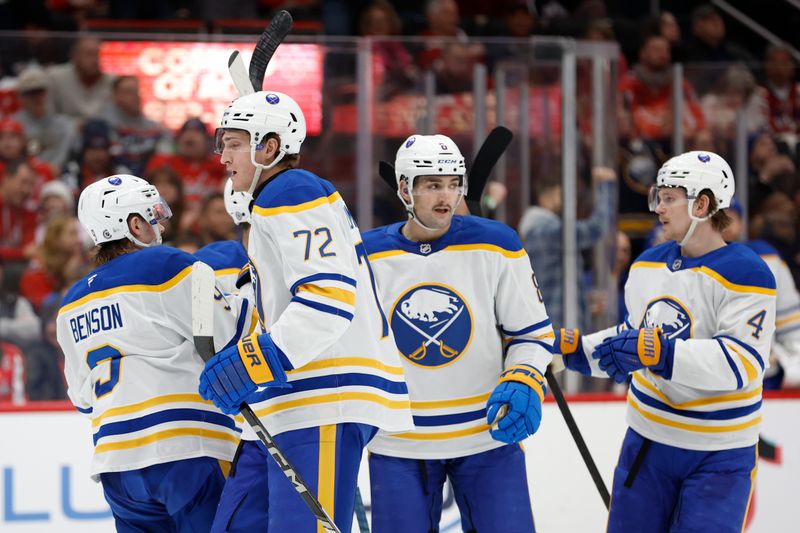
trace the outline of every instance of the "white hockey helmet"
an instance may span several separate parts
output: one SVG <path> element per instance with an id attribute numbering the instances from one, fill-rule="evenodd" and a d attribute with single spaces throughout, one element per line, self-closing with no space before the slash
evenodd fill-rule
<path id="1" fill-rule="evenodd" d="M 414 203 L 412 193 L 415 179 L 420 176 L 450 176 L 455 175 L 460 177 L 462 185 L 461 195 L 466 197 L 467 187 L 466 172 L 464 158 L 454 141 L 446 136 L 438 134 L 434 135 L 412 135 L 406 139 L 397 152 L 395 162 L 395 171 L 397 183 L 397 194 L 411 217 L 415 217 L 413 209 Z M 409 203 L 401 194 L 403 179 L 408 183 Z"/>
<path id="2" fill-rule="evenodd" d="M 251 223 L 251 214 L 249 206 L 253 198 L 251 194 L 246 191 L 233 191 L 233 181 L 229 178 L 225 183 L 223 195 L 226 210 L 237 226 L 242 223 Z"/>
<path id="3" fill-rule="evenodd" d="M 692 222 L 688 232 L 681 242 L 681 247 L 687 243 L 695 228 L 697 223 L 708 219 L 716 212 L 730 207 L 735 191 L 735 182 L 733 173 L 727 162 L 720 156 L 712 152 L 700 151 L 691 151 L 671 158 L 662 165 L 658 172 L 655 185 L 651 188 L 649 198 L 649 209 L 654 212 L 658 205 L 658 189 L 664 187 L 680 187 L 685 190 L 687 198 L 687 209 Z M 709 190 L 715 199 L 716 207 L 715 212 L 709 212 L 706 217 L 700 218 L 693 215 L 693 204 L 703 190 Z"/>
<path id="4" fill-rule="evenodd" d="M 90 235 L 96 245 L 124 238 L 128 238 L 138 246 L 143 247 L 161 244 L 161 237 L 159 223 L 169 218 L 172 214 L 170 208 L 160 196 L 155 186 L 136 176 L 124 174 L 119 174 L 106 177 L 86 187 L 80 195 L 78 206 L 78 219 Z M 129 231 L 128 218 L 133 214 L 138 215 L 153 227 L 156 237 L 153 242 L 145 244 L 134 237 Z"/>
<path id="5" fill-rule="evenodd" d="M 735 184 L 733 172 L 727 162 L 720 156 L 712 152 L 698 151 L 690 151 L 674 157 L 665 162 L 657 173 L 656 187 L 681 187 L 685 189 L 687 198 L 691 201 L 697 198 L 701 191 L 707 189 L 714 195 L 717 210 L 729 208 L 735 192 Z M 651 210 L 655 210 L 655 206 L 651 205 Z"/>
<path id="6" fill-rule="evenodd" d="M 255 93 L 239 97 L 232 102 L 224 112 L 215 136 L 215 151 L 221 154 L 224 147 L 222 140 L 225 130 L 231 129 L 247 131 L 250 135 L 250 149 L 251 161 L 257 168 L 249 191 L 252 195 L 262 170 L 272 168 L 286 155 L 299 154 L 300 148 L 306 136 L 306 122 L 302 111 L 297 103 L 286 94 L 274 91 L 260 91 Z M 256 151 L 263 148 L 263 142 L 269 133 L 278 134 L 281 142 L 278 153 L 272 163 L 265 165 L 257 163 L 255 157 Z"/>

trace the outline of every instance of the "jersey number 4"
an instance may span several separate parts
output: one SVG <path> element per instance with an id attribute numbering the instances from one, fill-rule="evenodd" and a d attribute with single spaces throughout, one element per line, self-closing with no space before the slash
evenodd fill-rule
<path id="1" fill-rule="evenodd" d="M 751 336 L 756 339 L 760 339 L 760 335 L 763 328 L 763 323 L 765 319 L 766 313 L 765 309 L 760 311 L 760 312 L 748 319 L 747 324 L 754 328 Z"/>
<path id="2" fill-rule="evenodd" d="M 87 363 L 91 370 L 102 363 L 109 362 L 109 373 L 107 379 L 99 379 L 94 382 L 94 389 L 95 397 L 99 398 L 111 392 L 119 381 L 121 368 L 121 361 L 123 354 L 119 349 L 109 344 L 106 344 L 87 351 L 86 358 Z"/>

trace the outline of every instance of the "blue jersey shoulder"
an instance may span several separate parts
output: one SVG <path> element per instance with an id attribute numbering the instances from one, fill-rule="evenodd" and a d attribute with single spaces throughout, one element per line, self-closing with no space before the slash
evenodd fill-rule
<path id="1" fill-rule="evenodd" d="M 509 251 L 520 251 L 523 246 L 518 234 L 512 228 L 501 222 L 471 215 L 465 216 L 455 215 L 453 224 L 456 231 L 452 232 L 450 245 L 477 244 L 491 244 Z M 458 228 L 456 222 L 460 222 Z"/>
<path id="2" fill-rule="evenodd" d="M 634 263 L 641 262 L 655 262 L 666 263 L 673 257 L 677 257 L 680 251 L 676 241 L 668 241 L 652 247 L 644 251 L 635 259 Z"/>
<path id="3" fill-rule="evenodd" d="M 300 169 L 289 169 L 275 176 L 261 191 L 255 201 L 256 206 L 264 208 L 272 208 L 288 206 L 294 206 L 313 201 L 323 197 L 327 197 L 337 191 L 331 183 L 308 171 Z"/>
<path id="4" fill-rule="evenodd" d="M 768 266 L 755 251 L 745 245 L 737 243 L 731 243 L 709 255 L 708 260 L 703 262 L 704 266 L 717 273 L 731 283 L 739 285 L 753 286 L 771 289 L 776 289 L 776 283 L 773 275 Z"/>
<path id="5" fill-rule="evenodd" d="M 199 249 L 194 255 L 200 260 L 212 267 L 215 271 L 230 268 L 241 268 L 249 261 L 248 256 L 240 240 L 225 240 L 211 243 Z"/>
<path id="6" fill-rule="evenodd" d="M 159 285 L 168 281 L 195 262 L 196 258 L 191 254 L 178 249 L 166 246 L 155 246 L 142 249 L 122 255 L 97 268 L 73 285 L 63 300 L 62 306 L 72 302 L 90 294 L 122 286 L 133 285 Z"/>
<path id="7" fill-rule="evenodd" d="M 762 240 L 753 240 L 742 243 L 748 247 L 760 256 L 773 255 L 780 255 L 777 249 L 772 245 L 766 241 Z"/>
<path id="8" fill-rule="evenodd" d="M 398 248 L 398 240 L 396 236 L 399 232 L 399 229 L 405 222 L 396 223 L 372 229 L 362 234 L 362 241 L 368 254 L 370 254 Z"/>

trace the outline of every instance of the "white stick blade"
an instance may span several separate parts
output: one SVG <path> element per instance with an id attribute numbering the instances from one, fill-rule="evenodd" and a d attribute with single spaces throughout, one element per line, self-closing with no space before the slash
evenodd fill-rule
<path id="1" fill-rule="evenodd" d="M 228 70 L 232 80 L 240 96 L 244 96 L 255 92 L 253 88 L 249 77 L 248 70 L 244 63 L 243 57 L 239 51 L 235 50 L 229 58 Z"/>
<path id="2" fill-rule="evenodd" d="M 215 290 L 215 275 L 213 269 L 202 261 L 198 261 L 193 264 L 191 283 L 192 299 L 192 332 L 195 337 L 213 337 L 214 302 Z"/>

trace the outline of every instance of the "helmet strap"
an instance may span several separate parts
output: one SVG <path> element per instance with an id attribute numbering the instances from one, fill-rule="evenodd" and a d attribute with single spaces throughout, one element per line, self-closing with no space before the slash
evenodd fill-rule
<path id="1" fill-rule="evenodd" d="M 161 233 L 158 223 L 151 226 L 155 234 L 155 239 L 148 244 L 144 243 L 138 239 L 128 230 L 124 235 L 137 246 L 143 248 L 147 248 L 153 246 L 162 245 L 162 237 Z"/>
<path id="2" fill-rule="evenodd" d="M 689 199 L 687 203 L 687 207 L 689 216 L 691 220 L 690 226 L 686 234 L 679 243 L 679 246 L 683 247 L 687 245 L 697 227 L 698 224 L 706 221 L 711 218 L 712 214 L 710 214 L 704 217 L 698 217 L 693 214 L 693 207 L 695 199 Z"/>
<path id="3" fill-rule="evenodd" d="M 251 162 L 256 168 L 248 192 L 251 196 L 256 189 L 263 170 L 268 170 L 274 167 L 283 159 L 286 154 L 284 150 L 280 149 L 271 163 L 267 165 L 260 164 L 256 160 L 256 149 L 262 143 L 255 143 L 251 142 L 251 148 L 250 152 L 251 158 Z"/>

